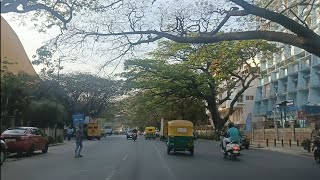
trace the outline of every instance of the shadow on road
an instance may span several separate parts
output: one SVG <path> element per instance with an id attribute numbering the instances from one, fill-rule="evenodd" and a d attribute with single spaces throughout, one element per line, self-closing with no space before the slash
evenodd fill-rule
<path id="1" fill-rule="evenodd" d="M 179 151 L 181 152 L 171 152 L 170 155 L 180 157 L 194 157 L 190 155 L 190 152 L 185 151 L 187 152 L 183 152 Z"/>
<path id="2" fill-rule="evenodd" d="M 26 153 L 21 154 L 23 155 L 19 155 L 16 153 L 11 153 L 6 159 L 6 161 L 16 161 L 21 160 L 27 158 L 32 158 L 34 156 L 38 156 L 45 155 L 44 153 L 40 152 L 34 152 L 34 155 L 32 156 L 27 156 Z"/>

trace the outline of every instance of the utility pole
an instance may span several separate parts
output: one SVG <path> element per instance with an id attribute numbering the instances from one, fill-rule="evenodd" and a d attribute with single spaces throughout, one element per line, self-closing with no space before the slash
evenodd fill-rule
<path id="1" fill-rule="evenodd" d="M 59 89 L 60 74 L 60 67 L 61 63 L 61 59 L 59 56 L 58 61 L 58 66 L 57 79 L 57 83 Z M 58 109 L 58 102 L 56 99 L 56 114 L 57 122 L 58 122 L 59 119 L 58 118 L 59 114 Z M 57 135 L 57 125 L 58 123 L 56 123 L 55 128 L 55 139 Z"/>

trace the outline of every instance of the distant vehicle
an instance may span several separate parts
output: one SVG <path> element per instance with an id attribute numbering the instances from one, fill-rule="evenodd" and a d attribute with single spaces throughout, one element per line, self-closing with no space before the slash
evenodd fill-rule
<path id="1" fill-rule="evenodd" d="M 34 153 L 34 151 L 42 150 L 43 153 L 47 153 L 49 144 L 47 136 L 41 132 L 38 128 L 34 127 L 17 127 L 15 128 L 10 128 L 4 131 L 1 135 L 1 139 L 4 139 L 5 142 L 8 147 L 8 152 L 13 153 L 18 153 L 18 156 L 21 156 L 23 152 L 26 152 L 27 156 L 32 156 Z"/>
<path id="2" fill-rule="evenodd" d="M 102 133 L 100 127 L 98 123 L 90 123 L 88 124 L 87 125 L 87 139 L 90 140 L 94 138 L 98 139 L 99 141 L 102 135 Z"/>
<path id="3" fill-rule="evenodd" d="M 156 137 L 159 137 L 160 135 L 160 131 L 158 130 L 156 130 Z"/>
<path id="4" fill-rule="evenodd" d="M 1 166 L 6 158 L 7 154 L 7 148 L 8 148 L 6 144 L 2 139 L 1 141 L 1 153 L 0 160 L 0 164 Z"/>
<path id="5" fill-rule="evenodd" d="M 112 126 L 105 126 L 104 128 L 105 130 L 105 134 L 108 135 L 112 135 L 113 133 L 113 131 Z"/>
<path id="6" fill-rule="evenodd" d="M 147 139 L 151 140 L 149 139 L 154 139 L 155 141 L 156 137 L 156 134 L 155 127 L 146 127 L 145 130 L 145 137 L 146 141 Z"/>
<path id="7" fill-rule="evenodd" d="M 134 129 L 131 129 L 126 132 L 127 140 L 129 139 L 133 139 L 133 133 L 134 135 L 133 130 Z"/>

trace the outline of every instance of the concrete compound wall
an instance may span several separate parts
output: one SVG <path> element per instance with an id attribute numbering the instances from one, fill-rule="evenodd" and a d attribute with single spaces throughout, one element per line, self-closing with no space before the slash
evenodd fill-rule
<path id="1" fill-rule="evenodd" d="M 48 136 L 55 137 L 55 129 L 53 128 L 41 128 L 41 131 L 47 135 Z M 62 129 L 56 129 L 56 136 L 59 137 L 57 136 L 62 136 L 62 138 L 64 134 L 64 130 Z"/>
<path id="2" fill-rule="evenodd" d="M 306 139 L 310 139 L 312 130 L 311 128 L 294 128 L 296 129 L 291 128 L 287 128 L 283 129 L 282 128 L 278 129 L 278 131 L 275 129 L 255 129 L 252 134 L 253 136 L 252 140 L 267 140 L 265 139 L 273 140 L 275 139 L 287 141 L 291 140 L 295 141 L 297 140 L 302 141 Z"/>

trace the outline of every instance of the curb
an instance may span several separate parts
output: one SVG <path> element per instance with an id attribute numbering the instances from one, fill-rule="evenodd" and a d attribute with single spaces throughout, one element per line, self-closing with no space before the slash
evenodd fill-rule
<path id="1" fill-rule="evenodd" d="M 313 157 L 313 154 L 312 153 L 302 152 L 297 152 L 289 150 L 277 149 L 272 149 L 265 147 L 261 146 L 259 147 L 255 146 L 251 148 L 253 149 L 257 149 L 269 151 L 277 152 L 281 153 L 294 155 L 301 156 L 309 157 Z"/>

